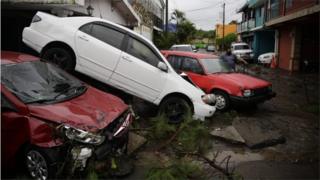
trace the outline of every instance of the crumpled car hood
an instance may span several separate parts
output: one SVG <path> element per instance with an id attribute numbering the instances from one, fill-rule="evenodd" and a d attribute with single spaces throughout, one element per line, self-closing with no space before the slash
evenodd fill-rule
<path id="1" fill-rule="evenodd" d="M 120 99 L 110 94 L 105 93 L 92 87 L 88 87 L 87 91 L 83 94 L 79 96 L 69 100 L 59 103 L 52 104 L 46 105 L 28 105 L 29 110 L 30 114 L 41 119 L 47 120 L 68 125 L 77 128 L 88 131 L 95 132 L 106 127 L 110 123 L 122 114 L 129 107 Z"/>

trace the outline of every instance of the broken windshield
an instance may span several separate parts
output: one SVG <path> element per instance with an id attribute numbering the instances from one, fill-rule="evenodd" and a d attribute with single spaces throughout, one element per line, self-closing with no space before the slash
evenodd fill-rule
<path id="1" fill-rule="evenodd" d="M 11 64 L 1 65 L 1 81 L 6 87 L 26 104 L 31 103 L 44 103 L 55 102 L 65 100 L 74 97 L 83 93 L 86 89 L 82 82 L 58 68 L 51 64 L 40 61 L 34 61 L 32 62 L 27 62 L 15 64 Z"/>

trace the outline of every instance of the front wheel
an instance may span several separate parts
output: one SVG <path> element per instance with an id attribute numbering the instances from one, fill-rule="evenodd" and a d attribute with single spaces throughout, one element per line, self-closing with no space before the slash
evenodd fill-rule
<path id="1" fill-rule="evenodd" d="M 159 115 L 167 119 L 169 123 L 177 124 L 183 121 L 187 117 L 192 115 L 192 109 L 188 103 L 187 101 L 182 98 L 176 97 L 169 97 L 162 102 L 159 109 Z"/>
<path id="2" fill-rule="evenodd" d="M 230 105 L 229 98 L 228 94 L 222 91 L 214 91 L 213 94 L 215 95 L 216 99 L 216 105 L 215 103 L 216 108 L 220 111 L 226 111 L 229 107 Z"/>
<path id="3" fill-rule="evenodd" d="M 25 155 L 25 163 L 28 171 L 30 175 L 33 179 L 37 179 L 44 180 L 51 178 L 55 176 L 56 171 L 53 165 L 54 164 L 53 161 L 48 155 L 45 150 L 40 148 L 35 147 L 31 147 L 27 149 Z"/>

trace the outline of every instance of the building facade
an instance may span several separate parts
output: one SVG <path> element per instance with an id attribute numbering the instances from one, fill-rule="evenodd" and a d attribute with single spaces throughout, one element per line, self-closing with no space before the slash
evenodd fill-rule
<path id="1" fill-rule="evenodd" d="M 224 34 L 225 36 L 229 34 L 234 33 L 236 34 L 237 32 L 237 24 L 228 24 L 224 26 Z M 221 24 L 216 24 L 216 38 L 222 38 L 223 34 L 223 25 Z"/>
<path id="2" fill-rule="evenodd" d="M 248 42 L 252 47 L 257 58 L 261 53 L 271 52 L 276 52 L 277 63 L 280 68 L 290 71 L 319 71 L 319 17 L 320 9 L 319 0 L 248 0 L 244 6 L 237 11 L 242 13 L 242 22 L 238 24 L 237 31 L 243 41 Z"/>

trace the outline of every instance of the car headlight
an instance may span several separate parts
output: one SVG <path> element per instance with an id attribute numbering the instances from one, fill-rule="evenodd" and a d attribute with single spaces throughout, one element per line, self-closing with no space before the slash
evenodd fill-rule
<path id="1" fill-rule="evenodd" d="M 213 94 L 207 94 L 205 95 L 204 95 L 201 97 L 203 102 L 207 104 L 214 104 L 216 100 L 215 95 Z"/>
<path id="2" fill-rule="evenodd" d="M 250 90 L 244 90 L 243 92 L 243 96 L 248 97 L 252 95 L 252 91 Z"/>
<path id="3" fill-rule="evenodd" d="M 83 143 L 90 144 L 99 145 L 103 143 L 105 139 L 105 136 L 101 136 L 96 134 L 79 129 L 75 128 L 65 125 L 64 124 L 61 128 L 61 130 L 68 139 L 71 140 L 77 141 Z"/>
<path id="4" fill-rule="evenodd" d="M 253 57 L 254 55 L 254 53 L 252 53 L 251 52 L 250 57 Z"/>

